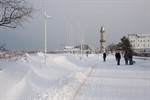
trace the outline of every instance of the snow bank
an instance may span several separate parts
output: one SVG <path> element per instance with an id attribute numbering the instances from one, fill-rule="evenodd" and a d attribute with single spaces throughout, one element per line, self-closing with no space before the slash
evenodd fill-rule
<path id="1" fill-rule="evenodd" d="M 91 67 L 87 67 L 89 68 L 85 68 L 83 71 L 79 72 L 76 72 L 73 74 L 68 75 L 64 77 L 58 81 L 56 86 L 53 87 L 53 89 L 49 89 L 49 90 L 43 93 L 42 93 L 33 99 L 42 100 L 72 100 L 76 95 L 79 91 L 81 87 L 84 83 L 86 81 L 87 77 L 91 72 L 93 68 Z"/>
<path id="2" fill-rule="evenodd" d="M 47 61 L 46 65 L 42 62 L 44 62 L 44 54 L 42 53 L 38 53 L 32 55 L 26 54 L 26 57 L 21 58 L 16 61 L 4 60 L 1 63 L 2 67 L 3 66 L 1 71 L 0 72 L 0 91 L 1 89 L 0 94 L 1 94 L 0 98 L 5 99 L 14 99 L 14 100 L 19 98 L 20 99 L 28 97 L 32 97 L 32 96 L 40 93 L 40 91 L 53 87 L 56 83 L 56 81 L 57 81 L 66 75 L 77 72 L 79 72 L 83 69 L 82 67 L 84 64 L 74 56 L 72 54 L 71 56 L 65 55 L 47 55 Z"/>
<path id="3" fill-rule="evenodd" d="M 101 76 L 109 77 L 110 73 L 113 73 L 110 75 L 116 75 L 116 71 L 118 77 L 123 75 L 122 72 L 124 72 L 128 75 L 133 77 L 133 78 L 137 77 L 136 74 L 140 78 L 144 78 L 148 79 L 149 77 L 149 71 L 145 71 L 150 69 L 149 68 L 149 59 L 147 60 L 140 59 L 136 57 L 136 58 L 133 59 L 136 61 L 136 64 L 132 66 L 127 66 L 124 64 L 124 60 L 121 59 L 121 63 L 120 67 L 116 65 L 116 62 L 113 54 L 106 57 L 106 63 L 103 62 L 102 55 L 95 55 L 93 54 L 88 57 L 79 55 L 63 54 L 49 54 L 47 55 L 46 64 L 44 64 L 44 54 L 40 52 L 36 54 L 25 54 L 27 55 L 16 60 L 6 59 L 8 60 L 0 60 L 1 67 L 0 74 L 0 99 L 2 100 L 6 99 L 21 100 L 19 99 L 36 100 L 69 100 L 74 99 L 80 90 L 80 89 L 84 84 L 91 73 L 95 67 L 100 70 L 98 74 Z M 135 74 L 131 73 L 134 71 Z M 80 61 L 80 57 L 82 58 Z"/>

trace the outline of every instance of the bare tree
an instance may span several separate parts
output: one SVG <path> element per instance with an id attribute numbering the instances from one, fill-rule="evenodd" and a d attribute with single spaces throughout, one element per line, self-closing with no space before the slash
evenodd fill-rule
<path id="1" fill-rule="evenodd" d="M 27 21 L 27 18 L 32 17 L 32 15 L 35 11 L 35 10 L 32 5 L 31 5 L 27 2 L 24 0 L 0 0 L 0 26 L 2 26 L 12 28 L 16 28 L 18 26 L 22 26 L 22 23 L 25 21 Z"/>
<path id="2" fill-rule="evenodd" d="M 111 53 L 112 53 L 117 50 L 117 44 L 111 43 L 113 44 L 109 44 L 107 47 L 107 50 L 111 51 Z"/>

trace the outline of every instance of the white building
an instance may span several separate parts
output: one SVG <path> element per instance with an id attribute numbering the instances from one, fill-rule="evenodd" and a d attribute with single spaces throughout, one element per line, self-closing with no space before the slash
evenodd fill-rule
<path id="1" fill-rule="evenodd" d="M 131 44 L 134 51 L 138 53 L 140 52 L 145 53 L 150 53 L 150 34 L 130 34 L 129 33 L 128 38 Z"/>
<path id="2" fill-rule="evenodd" d="M 76 47 L 72 46 L 65 46 L 63 50 L 61 51 L 65 52 L 70 53 L 75 53 L 80 54 L 82 51 L 82 54 L 87 54 L 88 52 L 88 54 L 92 52 L 92 48 L 91 50 L 90 47 L 87 45 L 83 44 L 82 46 L 82 50 L 80 45 Z"/>
<path id="3" fill-rule="evenodd" d="M 65 46 L 63 50 L 65 52 L 75 53 L 80 52 L 80 49 L 78 48 L 73 47 L 75 46 Z"/>

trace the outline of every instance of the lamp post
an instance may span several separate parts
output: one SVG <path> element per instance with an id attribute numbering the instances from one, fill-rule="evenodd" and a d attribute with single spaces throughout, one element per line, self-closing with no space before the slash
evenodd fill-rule
<path id="1" fill-rule="evenodd" d="M 47 19 L 52 19 L 52 17 L 47 15 L 46 10 L 45 13 L 45 49 L 44 62 L 46 65 L 46 60 L 47 48 Z"/>
<path id="2" fill-rule="evenodd" d="M 80 52 L 81 50 L 80 57 L 80 61 L 82 59 L 83 49 L 83 40 L 81 40 L 81 48 Z"/>

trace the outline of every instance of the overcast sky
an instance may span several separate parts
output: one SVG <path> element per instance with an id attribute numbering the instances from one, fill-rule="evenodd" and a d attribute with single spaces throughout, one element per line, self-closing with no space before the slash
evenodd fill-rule
<path id="1" fill-rule="evenodd" d="M 116 43 L 120 42 L 120 38 L 129 34 L 134 34 L 132 33 L 139 34 L 141 33 L 146 34 L 150 34 L 150 0 L 27 0 L 37 9 L 41 10 L 34 14 L 33 19 L 29 19 L 29 22 L 23 23 L 23 28 L 19 27 L 16 29 L 11 29 L 0 27 L 0 44 L 6 43 L 7 49 L 14 50 L 31 50 L 44 51 L 44 13 L 46 9 L 47 14 L 53 17 L 53 19 L 47 19 L 48 46 L 48 50 L 53 50 L 60 49 L 64 47 L 64 45 L 76 45 L 80 43 L 81 39 L 86 43 L 95 48 L 100 48 L 100 27 L 103 25 L 105 29 L 105 34 L 106 46 L 112 43 Z"/>

